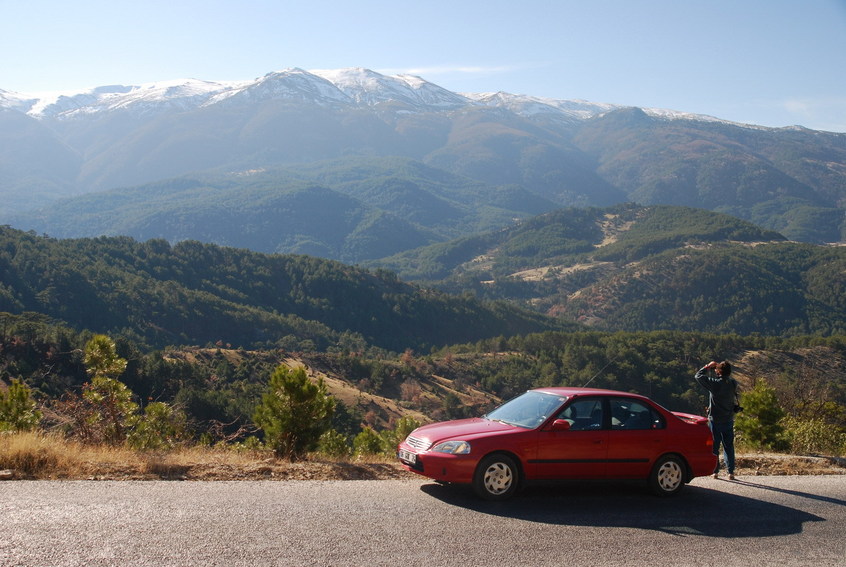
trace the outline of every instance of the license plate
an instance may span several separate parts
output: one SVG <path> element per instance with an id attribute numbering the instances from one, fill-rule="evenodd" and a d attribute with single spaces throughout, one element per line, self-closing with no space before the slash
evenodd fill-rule
<path id="1" fill-rule="evenodd" d="M 398 453 L 398 457 L 400 460 L 408 462 L 412 464 L 416 463 L 417 454 L 416 454 L 404 449 L 400 449 Z"/>

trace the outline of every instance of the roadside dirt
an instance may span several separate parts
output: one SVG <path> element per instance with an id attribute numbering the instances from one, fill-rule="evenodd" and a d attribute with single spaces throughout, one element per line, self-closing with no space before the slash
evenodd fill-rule
<path id="1" fill-rule="evenodd" d="M 72 480 L 184 480 L 207 481 L 270 480 L 382 480 L 420 477 L 405 470 L 396 462 L 344 462 L 310 461 L 290 462 L 273 459 L 235 464 L 211 461 L 197 462 L 171 462 L 165 457 L 160 459 L 153 458 L 142 464 L 134 466 L 111 463 L 89 463 L 85 470 L 72 475 L 22 475 L 13 470 L 0 471 L 0 480 L 46 478 Z M 846 475 L 846 459 L 820 456 L 802 456 L 775 454 L 746 454 L 737 456 L 736 475 L 741 476 L 817 475 Z"/>
<path id="2" fill-rule="evenodd" d="M 262 463 L 239 467 L 206 463 L 191 466 L 184 470 L 168 470 L 156 471 L 159 478 L 208 481 L 229 480 L 381 480 L 416 477 L 395 463 L 348 463 L 307 461 L 294 463 L 274 460 Z"/>
<path id="3" fill-rule="evenodd" d="M 378 480 L 419 477 L 415 474 L 407 471 L 397 463 L 358 463 L 304 462 L 292 463 L 274 460 L 238 468 L 209 464 L 195 465 L 181 471 L 159 471 L 160 476 L 171 477 L 175 476 L 189 480 L 238 480 L 243 479 L 312 480 Z M 823 475 L 846 474 L 846 459 L 837 459 L 828 457 L 800 456 L 772 454 L 751 454 L 737 456 L 736 471 L 737 476 L 810 475 Z"/>
<path id="4" fill-rule="evenodd" d="M 805 456 L 765 453 L 751 454 L 738 455 L 736 459 L 736 471 L 737 475 L 752 476 L 799 475 L 827 475 L 846 474 L 846 458 L 818 456 Z"/>

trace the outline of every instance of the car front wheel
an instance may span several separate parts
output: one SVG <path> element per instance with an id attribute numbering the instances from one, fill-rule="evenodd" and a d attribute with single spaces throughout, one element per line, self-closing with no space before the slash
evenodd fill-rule
<path id="1" fill-rule="evenodd" d="M 671 496 L 677 494 L 683 487 L 685 483 L 685 465 L 680 457 L 673 455 L 667 455 L 658 460 L 653 468 L 649 480 L 650 487 L 653 492 L 661 496 Z"/>
<path id="2" fill-rule="evenodd" d="M 511 497 L 516 492 L 519 485 L 519 470 L 514 460 L 506 455 L 490 455 L 480 462 L 476 470 L 473 483 L 474 489 L 479 496 L 488 500 L 504 500 Z"/>

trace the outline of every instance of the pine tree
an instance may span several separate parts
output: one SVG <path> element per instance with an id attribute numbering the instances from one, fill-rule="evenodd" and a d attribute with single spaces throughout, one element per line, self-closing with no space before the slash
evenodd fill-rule
<path id="1" fill-rule="evenodd" d="M 327 393 L 324 381 L 320 378 L 315 382 L 310 381 L 303 368 L 290 369 L 281 365 L 271 375 L 267 392 L 263 396 L 254 416 L 255 423 L 264 430 L 266 444 L 272 447 L 277 457 L 296 460 L 317 447 L 321 435 L 331 428 L 331 421 L 335 402 Z"/>
<path id="2" fill-rule="evenodd" d="M 117 379 L 126 369 L 127 361 L 117 355 L 115 344 L 110 338 L 104 335 L 96 335 L 85 345 L 84 362 L 91 381 L 85 386 L 83 397 L 95 408 L 91 417 L 95 422 L 95 428 L 100 430 L 104 441 L 113 444 L 119 444 L 125 441 L 128 429 L 137 415 L 138 405 L 132 401 L 132 393 L 126 385 Z"/>

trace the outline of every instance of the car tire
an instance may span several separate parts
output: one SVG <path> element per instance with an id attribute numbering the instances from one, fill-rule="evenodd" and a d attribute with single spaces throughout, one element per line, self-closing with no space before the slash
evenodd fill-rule
<path id="1" fill-rule="evenodd" d="M 649 477 L 649 485 L 651 490 L 656 494 L 660 496 L 672 496 L 677 494 L 685 486 L 686 466 L 683 460 L 678 455 L 665 455 L 656 462 Z"/>
<path id="2" fill-rule="evenodd" d="M 479 463 L 474 475 L 473 486 L 476 493 L 481 497 L 488 500 L 505 500 L 513 496 L 519 487 L 520 479 L 520 472 L 513 458 L 503 454 L 494 454 L 486 457 Z"/>

